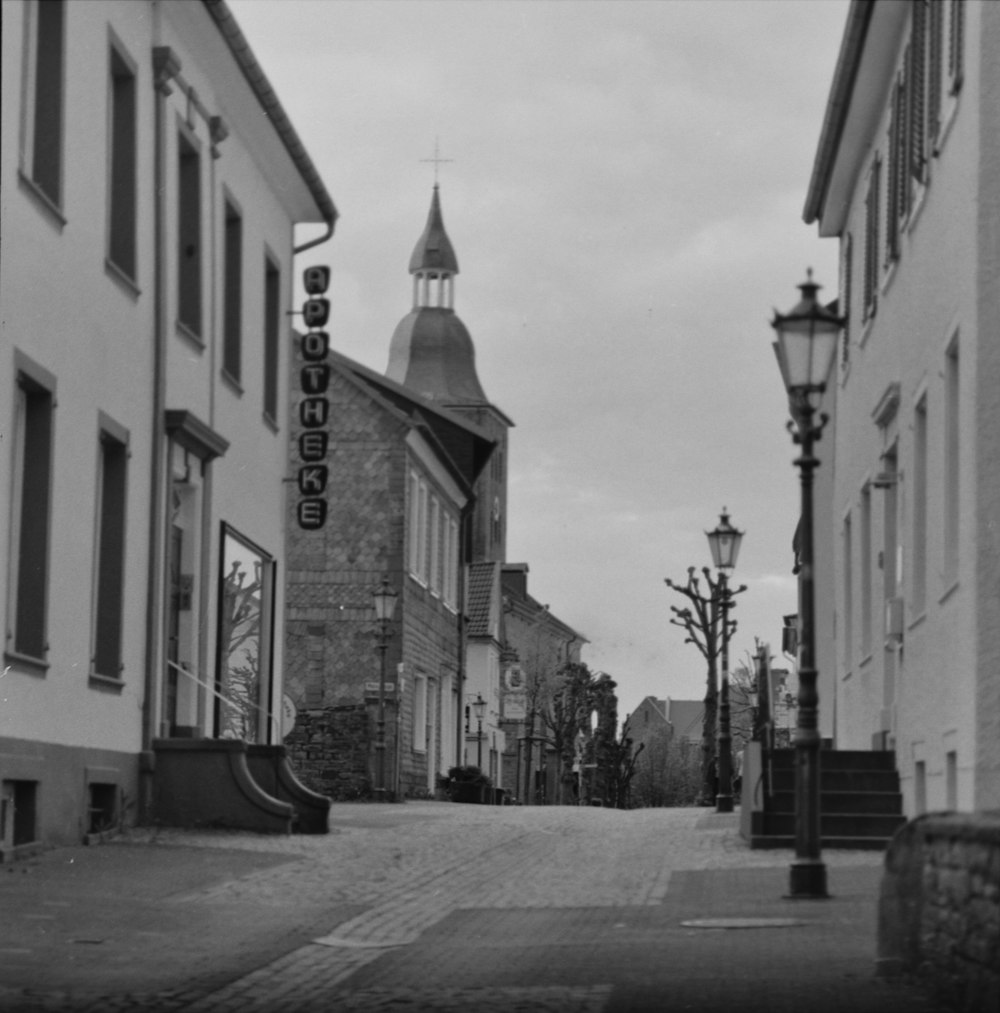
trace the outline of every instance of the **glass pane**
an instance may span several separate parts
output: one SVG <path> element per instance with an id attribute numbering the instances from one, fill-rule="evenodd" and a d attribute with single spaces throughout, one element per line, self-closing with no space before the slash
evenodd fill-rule
<path id="1" fill-rule="evenodd" d="M 219 675 L 220 707 L 219 737 L 256 742 L 260 738 L 264 680 L 261 664 L 268 657 L 264 626 L 269 593 L 269 568 L 267 559 L 227 531 L 223 541 L 223 569 L 220 593 L 222 607 L 220 631 L 220 671 Z"/>

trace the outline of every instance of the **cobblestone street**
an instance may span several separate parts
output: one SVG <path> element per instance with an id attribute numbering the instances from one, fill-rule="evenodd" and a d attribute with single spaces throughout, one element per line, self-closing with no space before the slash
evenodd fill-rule
<path id="1" fill-rule="evenodd" d="M 331 812 L 331 836 L 282 838 L 220 832 L 138 831 L 105 847 L 64 849 L 6 869 L 0 882 L 0 1009 L 69 1011 L 188 1010 L 197 1013 L 345 1010 L 716 1010 L 738 1001 L 747 1010 L 928 1010 L 918 996 L 874 979 L 875 909 L 881 854 L 869 852 L 827 852 L 832 901 L 784 902 L 789 853 L 749 850 L 736 831 L 736 817 L 699 809 L 518 808 L 412 802 L 395 806 L 337 804 Z"/>

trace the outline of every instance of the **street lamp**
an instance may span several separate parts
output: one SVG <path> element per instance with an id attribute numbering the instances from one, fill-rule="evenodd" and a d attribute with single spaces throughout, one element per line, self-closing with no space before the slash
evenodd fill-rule
<path id="1" fill-rule="evenodd" d="M 718 570 L 719 601 L 722 612 L 722 651 L 718 749 L 718 792 L 716 797 L 717 813 L 733 812 L 732 781 L 732 743 L 730 713 L 729 674 L 729 621 L 728 616 L 731 597 L 728 586 L 727 570 L 734 568 L 744 532 L 740 532 L 731 525 L 725 506 L 714 531 L 706 532 L 714 564 Z"/>
<path id="2" fill-rule="evenodd" d="M 471 704 L 477 723 L 477 766 L 482 772 L 482 724 L 486 705 L 486 701 L 482 698 L 481 694 L 477 694 L 477 699 Z"/>
<path id="3" fill-rule="evenodd" d="M 388 628 L 394 613 L 398 594 L 392 589 L 387 577 L 383 577 L 381 585 L 373 594 L 376 617 L 379 624 L 377 649 L 380 653 L 380 674 L 378 706 L 376 748 L 377 762 L 377 778 L 375 792 L 377 801 L 384 801 L 386 792 L 385 781 L 385 709 L 386 655 L 390 633 Z"/>
<path id="4" fill-rule="evenodd" d="M 806 281 L 799 286 L 803 298 L 788 314 L 775 313 L 772 325 L 777 335 L 774 348 L 788 395 L 792 419 L 788 427 L 802 453 L 795 463 L 800 470 L 801 490 L 799 596 L 800 604 L 798 715 L 794 741 L 796 758 L 795 775 L 796 809 L 795 832 L 796 857 L 790 868 L 790 898 L 827 898 L 826 869 L 821 857 L 819 791 L 820 734 L 818 728 L 817 671 L 815 665 L 815 603 L 813 529 L 813 474 L 819 463 L 812 450 L 818 440 L 829 417 L 823 413 L 814 421 L 820 395 L 824 392 L 844 320 L 815 299 L 820 286 L 813 281 L 810 268 Z"/>

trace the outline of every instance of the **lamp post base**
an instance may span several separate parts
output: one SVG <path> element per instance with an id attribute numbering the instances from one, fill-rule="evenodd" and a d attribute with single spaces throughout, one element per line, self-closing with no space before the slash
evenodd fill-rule
<path id="1" fill-rule="evenodd" d="M 821 861 L 801 860 L 793 863 L 790 867 L 788 899 L 828 899 L 826 872 L 826 865 Z"/>
<path id="2" fill-rule="evenodd" d="M 734 809 L 733 795 L 729 794 L 718 794 L 716 797 L 716 813 L 732 813 Z"/>

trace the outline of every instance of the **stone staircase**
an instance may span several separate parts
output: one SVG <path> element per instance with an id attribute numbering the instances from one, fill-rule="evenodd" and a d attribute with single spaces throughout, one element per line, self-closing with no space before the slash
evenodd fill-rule
<path id="1" fill-rule="evenodd" d="M 897 829 L 905 823 L 894 752 L 888 751 L 821 750 L 820 755 L 820 827 L 822 848 L 883 850 Z M 795 841 L 794 749 L 776 749 L 765 757 L 763 775 L 763 809 L 753 813 L 750 837 L 751 848 L 794 848 Z"/>

